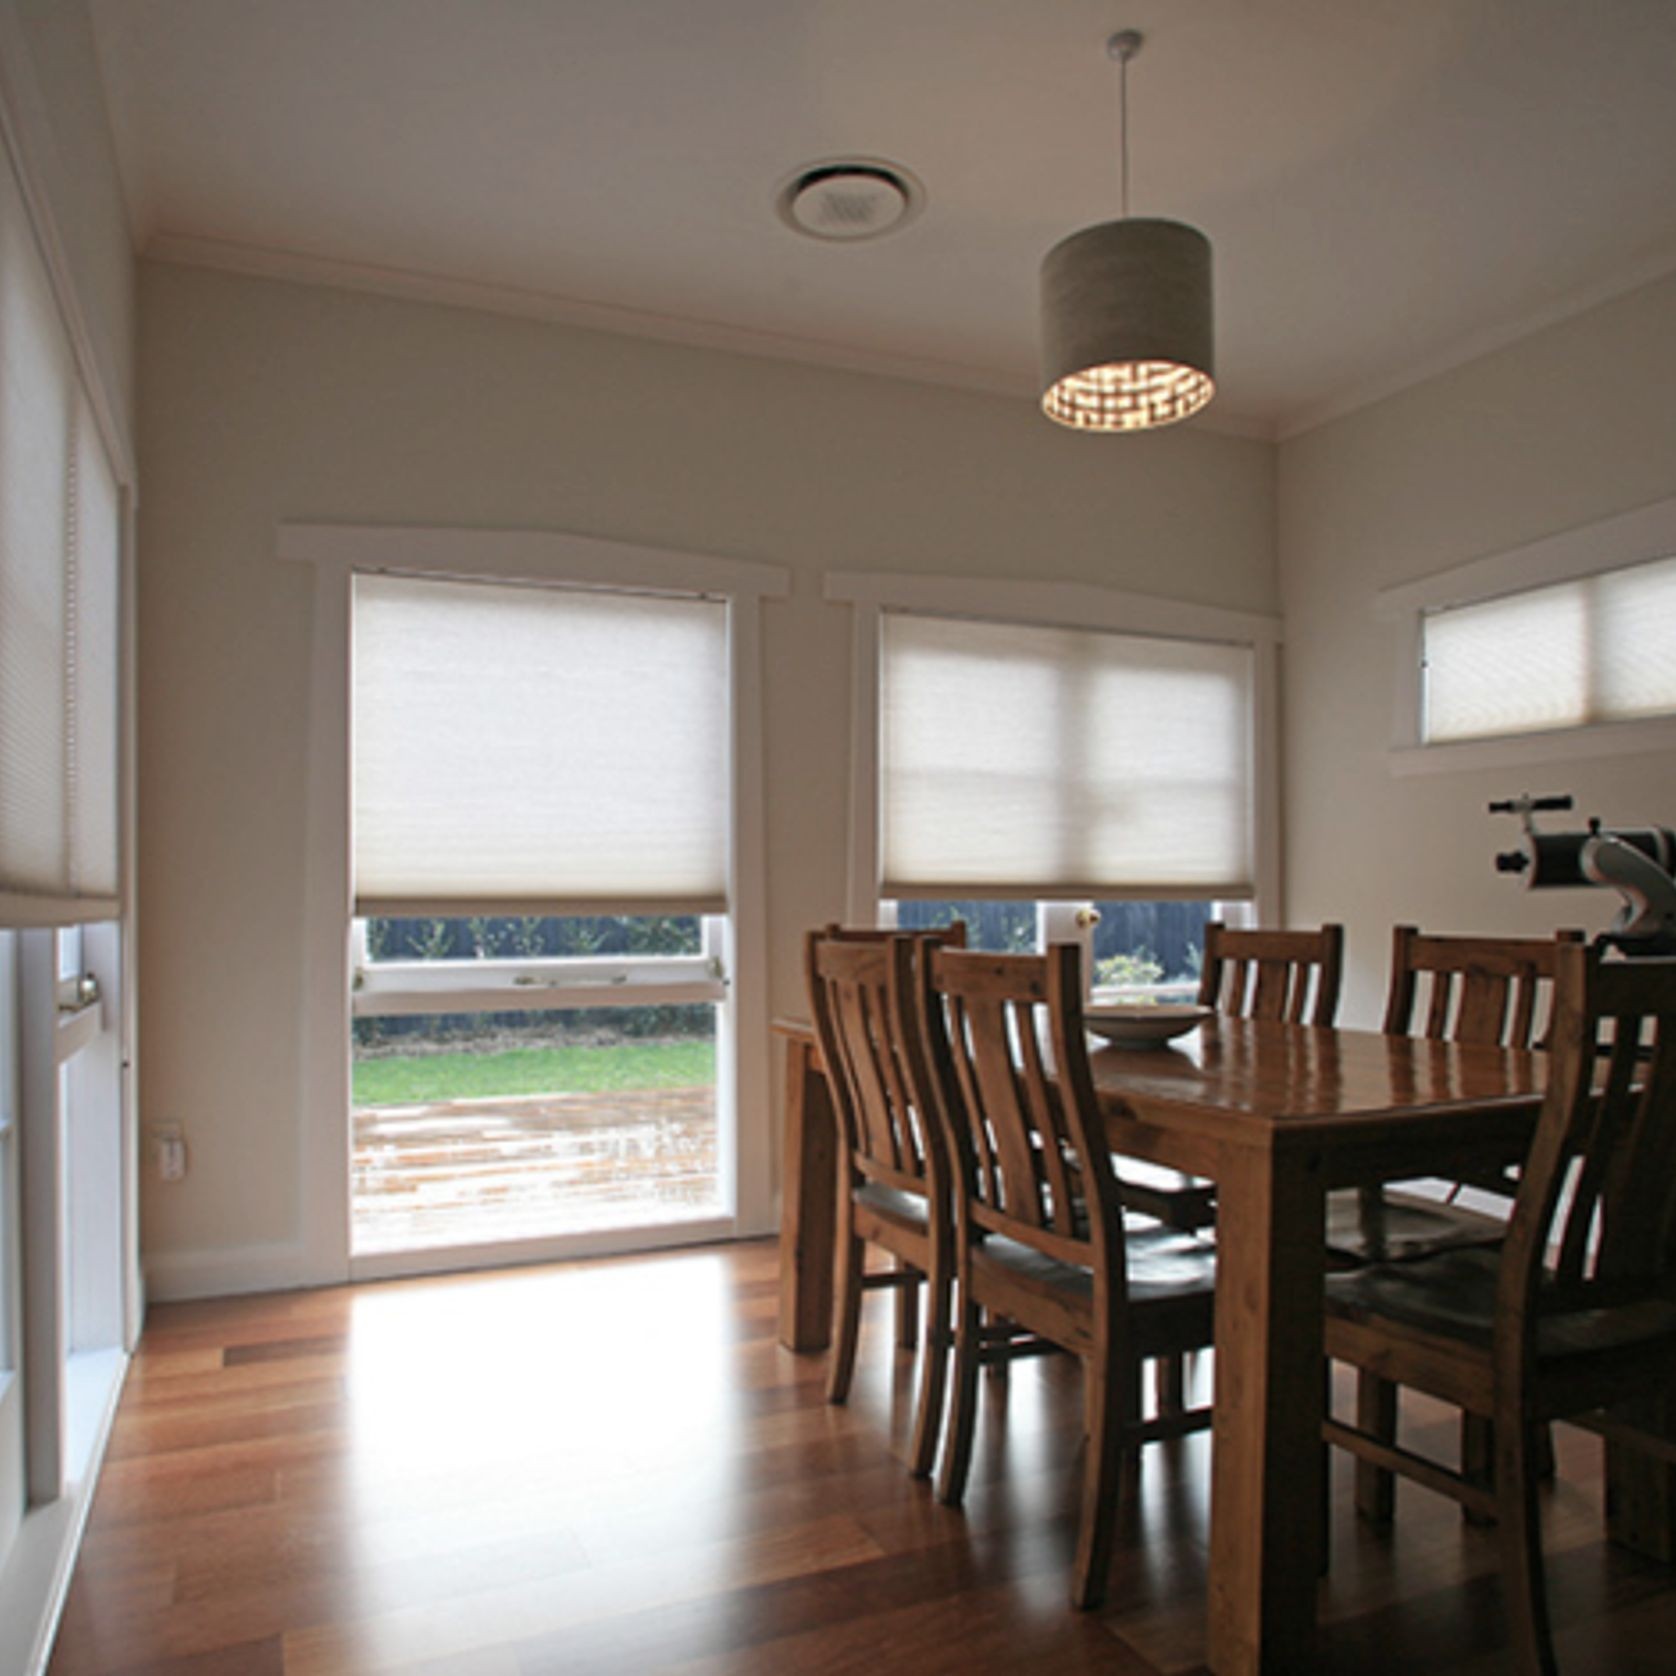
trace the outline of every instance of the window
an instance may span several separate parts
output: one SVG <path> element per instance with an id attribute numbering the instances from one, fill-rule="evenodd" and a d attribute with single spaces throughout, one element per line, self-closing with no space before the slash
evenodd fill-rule
<path id="1" fill-rule="evenodd" d="M 1252 654 L 1250 646 L 889 613 L 883 614 L 879 737 L 881 889 L 886 897 L 993 895 L 1063 900 L 1108 897 L 1241 898 L 1252 892 Z"/>
<path id="2" fill-rule="evenodd" d="M 1676 742 L 1676 503 L 1674 498 L 1387 590 L 1377 598 L 1377 613 L 1395 623 L 1395 688 L 1392 772 L 1401 776 L 1469 768 L 1506 768 L 1604 755 L 1669 750 Z"/>
<path id="3" fill-rule="evenodd" d="M 964 919 L 971 947 L 1006 953 L 1080 941 L 1090 984 L 1108 992 L 1173 997 L 1195 992 L 1208 919 L 1237 921 L 1276 898 L 1273 778 L 1278 625 L 1271 619 L 1076 584 L 839 573 L 827 577 L 826 596 L 853 606 L 855 647 L 849 918 L 914 929 Z"/>
<path id="4" fill-rule="evenodd" d="M 1021 953 L 1034 951 L 1040 945 L 1038 904 L 1033 900 L 981 900 L 919 899 L 885 903 L 881 920 L 906 932 L 943 928 L 957 921 L 966 927 L 967 948 L 992 953 Z"/>
<path id="5" fill-rule="evenodd" d="M 112 918 L 118 889 L 118 612 L 121 529 L 119 486 L 80 379 L 46 269 L 12 174 L 0 163 L 0 906 L 2 923 L 42 925 Z"/>
<path id="6" fill-rule="evenodd" d="M 544 530 L 285 524 L 278 530 L 278 556 L 314 572 L 317 687 L 308 722 L 311 772 L 304 942 L 309 979 L 300 1061 L 306 1108 L 300 1273 L 312 1278 L 362 1278 L 507 1260 L 503 1238 L 361 1255 L 349 1164 L 356 1143 L 350 1021 L 431 1016 L 441 1029 L 493 1013 L 537 1015 L 521 1022 L 593 1029 L 590 1013 L 610 1009 L 628 1037 L 628 1011 L 701 1005 L 712 1019 L 719 1215 L 664 1227 L 616 1216 L 610 1229 L 519 1238 L 519 1257 L 579 1255 L 770 1231 L 774 1218 L 761 734 L 762 603 L 790 591 L 783 567 Z M 572 951 L 584 921 L 696 921 L 700 952 Z M 368 608 L 403 613 L 411 633 L 380 634 Z M 654 694 L 677 695 L 673 715 L 652 708 Z M 374 668 L 409 685 L 410 704 Z M 583 633 L 614 619 L 622 633 Z M 537 623 L 556 637 L 537 645 Z"/>
<path id="7" fill-rule="evenodd" d="M 1101 999 L 1190 999 L 1197 993 L 1203 957 L 1205 924 L 1218 918 L 1241 923 L 1244 905 L 1185 900 L 1077 902 L 984 900 L 914 899 L 881 903 L 880 922 L 905 930 L 931 929 L 962 921 L 969 949 L 995 953 L 1030 953 L 1058 942 L 1076 941 L 1083 946 L 1087 987 L 1101 992 Z"/>
<path id="8" fill-rule="evenodd" d="M 1475 604 L 1422 613 L 1423 740 L 1431 743 L 1572 728 L 1676 713 L 1676 557 L 1507 595 Z"/>
<path id="9" fill-rule="evenodd" d="M 718 1106 L 727 880 L 728 608 L 701 597 L 380 575 L 356 579 L 354 629 L 355 950 L 351 1248 L 358 1257 L 712 1221 L 728 1213 Z"/>
<path id="10" fill-rule="evenodd" d="M 381 918 L 356 922 L 358 961 L 353 1007 L 351 1196 L 354 1250 L 358 1256 L 589 1234 L 630 1226 L 672 1226 L 723 1215 L 726 1201 L 718 1104 L 722 921 L 694 916 L 526 916 Z"/>

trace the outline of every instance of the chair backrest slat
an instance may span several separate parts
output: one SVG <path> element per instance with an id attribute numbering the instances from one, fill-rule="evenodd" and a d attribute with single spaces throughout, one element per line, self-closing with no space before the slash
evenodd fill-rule
<path id="1" fill-rule="evenodd" d="M 1231 929 L 1218 920 L 1206 925 L 1199 1002 L 1232 1016 L 1329 1026 L 1335 1021 L 1342 977 L 1343 933 L 1341 925 L 1326 924 L 1317 931 Z"/>
<path id="2" fill-rule="evenodd" d="M 1387 1034 L 1420 1035 L 1427 1039 L 1523 1048 L 1541 1044 L 1547 1027 L 1544 1004 L 1551 994 L 1559 947 L 1583 940 L 1581 931 L 1560 931 L 1555 938 L 1448 936 L 1426 935 L 1413 926 L 1397 926 L 1394 933 L 1390 983 L 1384 1028 Z M 1415 1018 L 1424 994 L 1424 1023 L 1416 1032 Z"/>
<path id="3" fill-rule="evenodd" d="M 805 969 L 810 1005 L 848 1163 L 848 1181 L 866 1177 L 911 1190 L 928 1191 L 940 1164 L 941 1133 L 916 1106 L 891 986 L 892 932 L 849 930 L 830 925 L 806 938 Z M 919 935 L 929 942 L 964 944 L 964 926 Z"/>
<path id="4" fill-rule="evenodd" d="M 969 1037 L 963 1049 L 970 1058 L 980 1111 L 992 1141 L 997 1168 L 991 1205 L 1012 1217 L 1032 1223 L 1043 1221 L 1041 1183 L 1033 1142 L 1040 1131 L 1040 1111 L 1030 1105 L 1010 1051 L 1012 1012 L 1003 1000 L 987 994 L 968 1005 Z"/>
<path id="5" fill-rule="evenodd" d="M 918 989 L 928 1063 L 945 1066 L 933 1097 L 944 1127 L 958 1195 L 963 1195 L 969 1223 L 980 1228 L 998 1228 L 1060 1259 L 1096 1266 L 1122 1223 L 1119 1190 L 1103 1138 L 1082 1025 L 1080 950 L 1063 944 L 1043 956 L 1001 956 L 926 949 Z"/>
<path id="6" fill-rule="evenodd" d="M 1549 1089 L 1516 1201 L 1502 1265 L 1497 1325 L 1499 1358 L 1532 1355 L 1539 1321 L 1545 1313 L 1607 1310 L 1676 1297 L 1676 960 L 1605 960 L 1599 950 L 1568 941 L 1557 950 Z"/>

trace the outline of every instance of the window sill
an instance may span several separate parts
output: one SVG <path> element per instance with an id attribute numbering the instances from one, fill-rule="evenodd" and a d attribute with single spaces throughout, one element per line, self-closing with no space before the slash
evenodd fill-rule
<path id="1" fill-rule="evenodd" d="M 1394 746 L 1387 757 L 1393 778 L 1462 771 L 1513 768 L 1546 763 L 1565 763 L 1594 757 L 1676 751 L 1676 718 L 1662 718 L 1592 725 L 1549 732 L 1503 736 L 1426 745 Z"/>

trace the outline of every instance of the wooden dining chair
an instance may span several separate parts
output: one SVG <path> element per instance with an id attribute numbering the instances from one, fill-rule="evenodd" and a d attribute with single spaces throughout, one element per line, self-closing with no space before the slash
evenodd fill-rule
<path id="1" fill-rule="evenodd" d="M 1397 926 L 1394 931 L 1390 989 L 1384 1031 L 1436 1040 L 1520 1048 L 1545 1047 L 1550 1018 L 1558 946 L 1585 940 L 1582 930 L 1562 929 L 1552 937 L 1487 937 L 1423 934 L 1413 926 Z M 1471 1184 L 1510 1200 L 1517 1193 L 1517 1168 L 1478 1178 Z"/>
<path id="2" fill-rule="evenodd" d="M 1198 1003 L 1227 1015 L 1332 1025 L 1336 1014 L 1342 972 L 1343 928 L 1330 923 L 1315 931 L 1231 929 L 1222 921 L 1210 921 L 1205 927 Z M 1178 1229 L 1200 1229 L 1215 1223 L 1214 1184 L 1207 1179 L 1138 1160 L 1122 1160 L 1119 1165 L 1129 1207 Z"/>
<path id="3" fill-rule="evenodd" d="M 899 1295 L 898 1343 L 911 1348 L 916 1341 L 914 1299 L 923 1284 L 927 1294 L 920 1337 L 922 1360 L 909 1470 L 917 1477 L 929 1476 L 935 1457 L 945 1396 L 954 1267 L 951 1189 L 940 1129 L 916 1102 L 906 1064 L 904 1028 L 919 1029 L 911 995 L 893 992 L 892 942 L 965 945 L 965 926 L 897 938 L 891 931 L 845 930 L 833 924 L 807 935 L 806 978 L 811 1011 L 836 1114 L 840 1145 L 833 1341 L 827 1391 L 828 1402 L 846 1402 L 852 1382 L 864 1292 L 889 1287 Z M 895 1268 L 868 1273 L 865 1252 L 871 1244 L 891 1255 Z"/>
<path id="4" fill-rule="evenodd" d="M 1206 923 L 1198 1002 L 1226 1015 L 1331 1027 L 1335 1020 L 1341 988 L 1344 936 L 1342 924 L 1326 923 L 1317 930 L 1278 930 L 1228 927 L 1224 921 Z M 1215 1185 L 1208 1179 L 1143 1161 L 1123 1160 L 1119 1164 L 1127 1205 L 1174 1228 L 1203 1229 L 1215 1222 Z M 1184 1406 L 1187 1377 L 1184 1357 L 1160 1359 L 1156 1369 L 1158 1399 L 1162 1412 L 1179 1413 Z"/>
<path id="5" fill-rule="evenodd" d="M 1582 942 L 1583 932 L 1569 929 L 1549 938 L 1422 934 L 1415 926 L 1395 927 L 1384 1029 L 1387 1034 L 1522 1049 L 1545 1043 L 1552 1011 L 1554 983 L 1561 947 Z M 1482 1212 L 1451 1201 L 1398 1188 L 1333 1194 L 1329 1197 L 1327 1242 L 1331 1255 L 1342 1264 L 1412 1261 L 1454 1249 L 1499 1245 L 1507 1231 L 1506 1212 Z M 1394 1444 L 1397 1433 L 1399 1392 L 1395 1383 L 1366 1371 L 1358 1376 L 1358 1425 Z M 1388 1522 L 1394 1509 L 1394 1480 L 1389 1472 L 1362 1464 L 1357 1473 L 1357 1507 L 1364 1517 Z M 1490 1427 L 1469 1412 L 1462 1423 L 1462 1468 L 1474 1477 L 1488 1477 L 1494 1445 Z M 1510 1203 L 1517 1190 L 1517 1170 L 1477 1176 L 1453 1189 L 1471 1186 Z M 1545 1429 L 1541 1435 L 1541 1455 L 1551 1470 L 1552 1446 Z"/>
<path id="6" fill-rule="evenodd" d="M 1087 1411 L 1083 1490 L 1071 1594 L 1079 1609 L 1099 1603 L 1109 1570 L 1124 1463 L 1147 1441 L 1184 1435 L 1209 1424 L 1209 1410 L 1143 1420 L 1139 1406 L 1142 1361 L 1208 1345 L 1213 1337 L 1214 1248 L 1187 1233 L 1154 1225 L 1125 1231 L 1122 1197 L 1092 1082 L 1082 1016 L 1080 949 L 1067 943 L 1039 956 L 1001 956 L 923 947 L 917 955 L 899 945 L 897 959 L 917 967 L 921 1032 L 910 1062 L 923 1101 L 940 1116 L 954 1172 L 957 1299 L 951 1402 L 938 1487 L 943 1502 L 958 1506 L 969 1474 L 981 1363 L 1046 1344 L 1081 1358 Z M 983 1313 L 1011 1325 L 986 1334 Z M 1018 1345 L 1016 1329 L 1035 1335 L 1035 1344 Z"/>
<path id="7" fill-rule="evenodd" d="M 1479 1483 L 1332 1417 L 1324 1425 L 1326 1441 L 1453 1497 L 1498 1522 L 1512 1641 L 1520 1671 L 1550 1676 L 1557 1668 L 1546 1606 L 1540 1537 L 1535 1433 L 1548 1420 L 1568 1419 L 1622 1440 L 1632 1435 L 1604 1412 L 1629 1397 L 1666 1390 L 1676 1375 L 1676 960 L 1604 960 L 1600 950 L 1569 942 L 1559 947 L 1547 1093 L 1502 1247 L 1460 1250 L 1328 1276 L 1324 1343 L 1328 1356 L 1393 1378 L 1493 1421 L 1496 1455 L 1493 1484 Z M 1632 1440 L 1663 1459 L 1676 1459 L 1671 1442 L 1634 1433 Z"/>
<path id="8" fill-rule="evenodd" d="M 1546 1031 L 1559 949 L 1582 940 L 1581 931 L 1562 931 L 1554 938 L 1494 937 L 1424 934 L 1411 925 L 1395 927 L 1384 1032 L 1441 1041 L 1526 1049 L 1540 1044 Z M 1328 1246 L 1341 1262 L 1362 1263 L 1414 1259 L 1457 1247 L 1498 1243 L 1505 1233 L 1505 1215 L 1481 1213 L 1432 1196 L 1371 1190 L 1359 1195 L 1334 1195 L 1328 1213 Z M 1497 1173 L 1463 1183 L 1511 1200 L 1518 1178 Z"/>
<path id="9" fill-rule="evenodd" d="M 1218 920 L 1206 924 L 1198 1002 L 1231 1016 L 1328 1026 L 1335 1022 L 1341 986 L 1344 932 L 1340 924 L 1328 923 L 1315 930 L 1275 930 L 1230 928 Z"/>

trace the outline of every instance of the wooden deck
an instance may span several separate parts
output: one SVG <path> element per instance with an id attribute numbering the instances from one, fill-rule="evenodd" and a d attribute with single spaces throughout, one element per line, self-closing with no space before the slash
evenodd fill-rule
<path id="1" fill-rule="evenodd" d="M 709 1087 L 500 1098 L 358 1109 L 354 1112 L 352 1185 L 353 1247 L 356 1255 L 587 1232 L 617 1226 L 676 1221 L 717 1214 L 719 1199 L 715 1090 Z"/>

